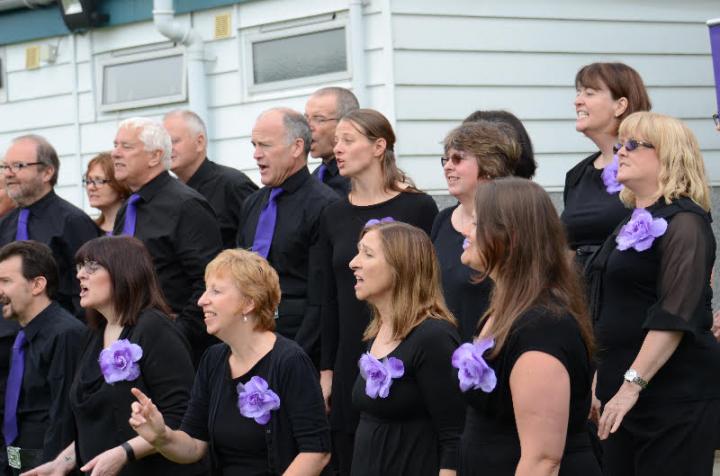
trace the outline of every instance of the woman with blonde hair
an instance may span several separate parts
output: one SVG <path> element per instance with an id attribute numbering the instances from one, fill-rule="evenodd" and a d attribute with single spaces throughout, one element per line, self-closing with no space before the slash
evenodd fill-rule
<path id="1" fill-rule="evenodd" d="M 390 222 L 369 225 L 362 231 L 357 253 L 350 263 L 356 281 L 355 292 L 358 299 L 368 303 L 372 312 L 372 318 L 363 336 L 368 345 L 358 362 L 360 374 L 355 382 L 352 395 L 354 407 L 360 411 L 360 421 L 357 427 L 352 465 L 352 475 L 382 475 L 447 476 L 455 474 L 459 434 L 462 426 L 463 407 L 459 391 L 448 368 L 452 352 L 459 343 L 455 322 L 444 303 L 440 286 L 438 265 L 431 242 L 425 232 L 406 223 Z"/>
<path id="2" fill-rule="evenodd" d="M 618 181 L 625 186 L 619 197 L 633 212 L 603 245 L 590 264 L 595 328 L 599 347 L 596 396 L 604 405 L 599 424 L 599 437 L 604 440 L 603 467 L 609 474 L 662 475 L 711 475 L 717 430 L 720 424 L 720 385 L 716 382 L 720 367 L 720 351 L 710 330 L 712 322 L 710 276 L 715 257 L 716 244 L 710 223 L 710 196 L 703 161 L 696 138 L 686 125 L 673 117 L 639 111 L 624 120 L 619 129 L 620 142 L 614 147 L 619 158 Z"/>
<path id="3" fill-rule="evenodd" d="M 475 200 L 477 221 L 466 228 L 468 243 L 461 260 L 479 272 L 478 279 L 492 277 L 495 287 L 489 308 L 481 320 L 476 342 L 463 344 L 453 355 L 452 364 L 459 369 L 458 380 L 468 403 L 464 429 L 461 439 L 459 471 L 460 475 L 527 476 L 574 475 L 599 476 L 600 472 L 586 429 L 586 421 L 591 402 L 591 359 L 594 347 L 591 327 L 579 278 L 567 253 L 561 222 L 548 194 L 537 184 L 521 178 L 504 178 L 479 184 Z"/>

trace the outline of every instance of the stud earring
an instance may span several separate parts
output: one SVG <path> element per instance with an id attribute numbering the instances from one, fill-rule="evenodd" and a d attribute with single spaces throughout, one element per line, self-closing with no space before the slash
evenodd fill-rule
<path id="1" fill-rule="evenodd" d="M 247 315 L 243 315 L 243 321 L 246 322 L 248 321 L 248 319 Z"/>

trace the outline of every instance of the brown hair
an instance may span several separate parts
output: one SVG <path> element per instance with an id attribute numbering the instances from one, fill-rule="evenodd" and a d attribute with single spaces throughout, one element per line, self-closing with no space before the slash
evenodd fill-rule
<path id="1" fill-rule="evenodd" d="M 625 97 L 628 103 L 625 111 L 618 117 L 615 131 L 617 135 L 617 128 L 624 118 L 637 111 L 647 111 L 651 109 L 651 102 L 642 79 L 638 72 L 629 66 L 619 62 L 609 63 L 598 62 L 587 65 L 581 68 L 575 76 L 575 88 L 586 87 L 600 89 L 604 85 L 608 88 L 614 101 Z"/>
<path id="2" fill-rule="evenodd" d="M 266 260 L 256 253 L 241 249 L 229 249 L 223 251 L 208 264 L 205 271 L 205 280 L 211 275 L 228 275 L 242 295 L 251 300 L 254 306 L 253 313 L 257 320 L 254 330 L 271 331 L 275 330 L 275 312 L 280 302 L 281 293 L 278 274 Z"/>
<path id="3" fill-rule="evenodd" d="M 108 271 L 111 281 L 113 307 L 122 326 L 131 326 L 136 324 L 140 313 L 147 309 L 155 309 L 171 317 L 172 310 L 166 301 L 153 265 L 152 258 L 143 243 L 134 237 L 124 236 L 104 236 L 86 242 L 78 251 L 75 256 L 75 264 L 81 264 L 87 261 L 95 261 Z M 97 310 L 87 309 L 86 318 L 90 327 L 98 328 Z"/>
<path id="4" fill-rule="evenodd" d="M 443 142 L 446 155 L 450 148 L 470 153 L 476 158 L 479 172 L 478 177 L 483 177 L 491 179 L 508 176 L 513 174 L 520 159 L 522 150 L 509 126 L 482 120 L 480 121 L 464 123 L 449 132 Z"/>
<path id="5" fill-rule="evenodd" d="M 109 152 L 103 152 L 92 158 L 88 163 L 84 178 L 88 180 L 90 171 L 94 166 L 99 166 L 102 170 L 106 178 L 111 181 L 106 185 L 110 186 L 119 196 L 121 202 L 129 197 L 131 193 L 130 188 L 125 184 L 120 182 L 115 178 L 113 161 Z M 100 215 L 94 222 L 99 226 L 103 225 L 106 219 L 102 211 Z"/>
<path id="6" fill-rule="evenodd" d="M 58 268 L 50 248 L 45 244 L 35 241 L 26 241 L 20 240 L 11 242 L 0 249 L 0 262 L 6 261 L 14 256 L 20 257 L 22 262 L 21 269 L 24 280 L 30 280 L 39 277 L 44 277 L 46 281 L 45 290 L 46 296 L 52 299 L 57 291 L 59 280 Z"/>
<path id="7" fill-rule="evenodd" d="M 413 193 L 419 192 L 415 187 L 411 179 L 397 166 L 394 148 L 396 138 L 391 125 L 385 116 L 373 109 L 357 109 L 348 113 L 342 117 L 341 121 L 347 121 L 351 123 L 355 129 L 372 142 L 382 139 L 386 141 L 386 146 L 381 164 L 381 168 L 384 176 L 384 188 L 386 191 L 409 192 Z M 405 182 L 410 187 L 402 188 L 398 185 Z"/>
<path id="8" fill-rule="evenodd" d="M 513 176 L 482 183 L 478 187 L 475 199 L 477 221 L 475 245 L 481 269 L 480 280 L 492 274 L 495 286 L 491 298 L 490 305 L 479 325 L 492 315 L 489 333 L 497 341 L 492 355 L 497 355 L 508 337 L 514 323 L 523 313 L 536 306 L 545 307 L 555 315 L 571 314 L 577 322 L 589 354 L 594 350 L 592 330 L 579 273 L 567 251 L 568 247 L 563 226 L 548 194 L 538 185 L 528 180 Z"/>
<path id="9" fill-rule="evenodd" d="M 402 222 L 392 222 L 370 226 L 363 229 L 360 238 L 370 232 L 377 232 L 380 237 L 384 258 L 392 270 L 393 282 L 392 298 L 393 306 L 392 315 L 388 316 L 393 325 L 392 337 L 397 340 L 403 339 L 417 326 L 428 318 L 444 320 L 456 326 L 456 321 L 446 306 L 441 287 L 439 265 L 433 246 L 427 234 L 420 229 Z M 373 339 L 379 331 L 381 321 L 378 309 L 370 303 L 373 317 L 364 333 L 363 340 Z"/>

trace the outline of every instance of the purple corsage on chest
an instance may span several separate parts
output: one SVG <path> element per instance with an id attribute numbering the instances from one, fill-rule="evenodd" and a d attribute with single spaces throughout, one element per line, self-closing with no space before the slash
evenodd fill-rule
<path id="1" fill-rule="evenodd" d="M 636 208 L 633 212 L 631 218 L 621 229 L 616 237 L 617 249 L 623 251 L 632 248 L 639 252 L 645 251 L 651 247 L 655 239 L 661 236 L 666 232 L 668 224 L 664 218 L 653 218 L 650 212 L 642 208 Z"/>
<path id="2" fill-rule="evenodd" d="M 140 370 L 138 362 L 142 357 L 143 353 L 142 349 L 139 345 L 132 343 L 127 339 L 122 339 L 114 342 L 107 348 L 102 350 L 98 359 L 101 370 L 105 380 L 109 385 L 121 381 L 132 381 L 138 378 L 140 374 Z"/>
<path id="3" fill-rule="evenodd" d="M 387 357 L 380 361 L 368 352 L 365 352 L 361 357 L 359 361 L 360 374 L 366 382 L 365 388 L 365 392 L 370 398 L 374 399 L 378 397 L 385 398 L 389 395 L 389 391 L 394 379 L 401 378 L 404 374 L 404 364 L 400 359 L 393 357 Z"/>
<path id="4" fill-rule="evenodd" d="M 261 377 L 257 376 L 253 376 L 246 384 L 240 383 L 237 386 L 238 398 L 238 407 L 242 416 L 249 418 L 253 418 L 258 424 L 264 425 L 268 423 L 270 419 L 270 412 L 280 408 L 280 399 L 278 395 L 270 389 L 267 382 Z"/>
<path id="5" fill-rule="evenodd" d="M 619 165 L 618 156 L 614 154 L 612 162 L 605 167 L 601 173 L 601 177 L 605 186 L 606 190 L 609 194 L 614 194 L 619 192 L 623 189 L 623 185 L 617 181 L 617 176 Z"/>
<path id="6" fill-rule="evenodd" d="M 494 371 L 484 360 L 483 355 L 486 351 L 494 346 L 494 339 L 490 338 L 480 339 L 473 343 L 464 343 L 453 352 L 452 359 L 452 366 L 458 369 L 458 377 L 461 389 L 464 393 L 470 389 L 479 389 L 486 393 L 490 393 L 496 387 L 497 379 Z"/>

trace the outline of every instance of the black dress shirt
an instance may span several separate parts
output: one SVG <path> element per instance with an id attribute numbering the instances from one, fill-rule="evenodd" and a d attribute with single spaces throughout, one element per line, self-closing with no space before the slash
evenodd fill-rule
<path id="1" fill-rule="evenodd" d="M 326 163 L 326 171 L 323 177 L 323 183 L 324 183 L 331 188 L 339 195 L 343 198 L 349 194 L 351 189 L 351 184 L 349 179 L 339 174 L 337 163 L 334 157 Z M 313 177 L 318 177 L 320 165 L 312 172 Z"/>
<path id="2" fill-rule="evenodd" d="M 162 289 L 169 304 L 177 316 L 177 324 L 190 343 L 197 360 L 209 343 L 201 310 L 196 303 L 204 290 L 204 274 L 206 265 L 218 254 L 222 246 L 219 225 L 212 208 L 199 193 L 164 172 L 137 190 L 141 198 L 136 205 L 137 214 L 135 237 L 143 241 L 152 256 Z M 120 208 L 115 221 L 114 234 L 122 234 L 126 210 L 126 204 Z"/>
<path id="3" fill-rule="evenodd" d="M 69 405 L 69 391 L 79 357 L 82 342 L 86 334 L 86 328 L 80 321 L 55 302 L 51 304 L 38 314 L 24 329 L 27 342 L 25 348 L 23 381 L 17 411 L 19 435 L 14 445 L 22 448 L 43 450 L 43 462 L 50 461 L 74 439 L 72 416 Z"/>
<path id="4" fill-rule="evenodd" d="M 258 189 L 257 185 L 241 171 L 233 168 L 217 164 L 206 158 L 198 169 L 188 181 L 187 185 L 195 190 L 205 197 L 216 213 L 220 226 L 222 237 L 223 249 L 234 248 L 238 229 L 242 227 L 240 216 L 244 199 Z"/>
<path id="5" fill-rule="evenodd" d="M 310 356 L 317 357 L 320 328 L 320 295 L 322 282 L 319 273 L 319 255 L 317 247 L 319 235 L 319 219 L 326 206 L 338 199 L 337 194 L 310 175 L 307 167 L 303 167 L 282 184 L 283 193 L 277 197 L 277 218 L 272 242 L 268 256 L 268 261 L 278 273 L 282 295 L 278 313 L 277 330 L 280 334 L 297 341 Z M 268 201 L 271 188 L 265 187 L 247 198 L 244 205 L 241 222 L 245 224 L 238 234 L 238 247 L 248 249 L 252 247 L 259 216 Z"/>
<path id="6" fill-rule="evenodd" d="M 74 258 L 77 251 L 84 243 L 99 236 L 101 231 L 87 214 L 75 206 L 58 196 L 53 190 L 29 206 L 28 227 L 28 235 L 29 239 L 43 243 L 50 247 L 57 264 L 59 273 L 59 284 L 55 299 L 64 307 L 76 315 L 80 316 L 84 315 L 79 304 L 79 283 L 76 278 L 76 271 Z M 0 220 L 0 247 L 15 240 L 18 218 L 21 208 L 16 208 Z"/>

